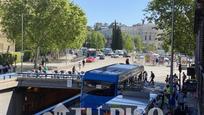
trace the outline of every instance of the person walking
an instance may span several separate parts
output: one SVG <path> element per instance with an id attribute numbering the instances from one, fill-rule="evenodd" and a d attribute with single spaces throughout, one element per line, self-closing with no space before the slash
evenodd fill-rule
<path id="1" fill-rule="evenodd" d="M 82 60 L 82 64 L 84 68 L 85 65 L 85 60 Z"/>
<path id="2" fill-rule="evenodd" d="M 182 83 L 183 85 L 187 77 L 183 71 L 183 78 L 182 76 L 183 80 L 182 78 Z"/>
<path id="3" fill-rule="evenodd" d="M 150 79 L 150 84 L 154 85 L 154 81 L 155 75 L 151 70 L 151 77 L 150 75 L 151 81 Z"/>
<path id="4" fill-rule="evenodd" d="M 78 63 L 79 71 L 81 70 L 81 62 Z"/>
<path id="5" fill-rule="evenodd" d="M 76 73 L 76 69 L 74 65 L 72 69 L 72 74 L 75 74 Z"/>
<path id="6" fill-rule="evenodd" d="M 165 81 L 167 84 L 169 81 L 169 75 L 167 75 Z"/>
<path id="7" fill-rule="evenodd" d="M 142 76 L 143 78 L 142 72 L 141 72 L 138 77 L 138 81 L 142 81 Z"/>
<path id="8" fill-rule="evenodd" d="M 131 64 L 129 62 L 129 58 L 126 59 L 126 64 Z"/>
<path id="9" fill-rule="evenodd" d="M 144 71 L 143 74 L 143 80 L 146 82 L 148 82 L 147 77 L 148 75 L 146 71 Z"/>

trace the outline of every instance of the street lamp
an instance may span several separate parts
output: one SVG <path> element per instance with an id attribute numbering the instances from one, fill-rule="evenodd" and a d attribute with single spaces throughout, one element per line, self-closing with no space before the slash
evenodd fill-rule
<path id="1" fill-rule="evenodd" d="M 174 60 L 173 62 L 174 58 L 174 19 L 175 21 L 174 12 L 175 4 L 175 0 L 172 0 L 172 23 L 171 27 L 172 25 L 171 39 L 171 61 L 170 76 L 170 82 L 171 96 L 173 96 L 173 69 L 174 63 L 173 65 Z M 171 112 L 173 112 L 173 107 L 171 104 L 170 108 L 171 106 Z"/>
<path id="2" fill-rule="evenodd" d="M 21 19 L 22 23 L 21 27 L 22 25 L 21 29 L 22 27 L 22 32 L 21 45 L 21 72 L 22 74 L 23 64 L 23 48 L 24 50 L 23 46 L 24 34 L 23 30 L 24 31 L 23 23 L 24 25 L 23 21 L 24 23 L 24 17 L 22 12 Z"/>

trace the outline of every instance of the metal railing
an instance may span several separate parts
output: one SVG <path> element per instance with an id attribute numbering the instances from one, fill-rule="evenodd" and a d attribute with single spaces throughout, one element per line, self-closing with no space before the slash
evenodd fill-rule
<path id="1" fill-rule="evenodd" d="M 9 73 L 5 74 L 0 74 L 0 80 L 4 80 L 13 78 L 17 77 L 17 74 L 15 73 Z"/>
<path id="2" fill-rule="evenodd" d="M 35 73 L 29 72 L 31 73 L 18 73 L 18 76 L 22 78 L 42 78 L 47 79 L 45 78 L 50 79 L 66 79 L 77 80 L 81 80 L 81 79 L 83 75 L 84 74 L 73 74 L 59 73 Z"/>

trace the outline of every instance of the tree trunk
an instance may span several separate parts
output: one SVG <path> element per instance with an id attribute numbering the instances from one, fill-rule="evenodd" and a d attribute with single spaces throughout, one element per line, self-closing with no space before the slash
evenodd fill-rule
<path id="1" fill-rule="evenodd" d="M 35 50 L 37 51 L 35 51 L 34 64 L 34 69 L 37 69 L 38 59 L 39 55 L 39 51 L 40 47 L 38 45 Z"/>

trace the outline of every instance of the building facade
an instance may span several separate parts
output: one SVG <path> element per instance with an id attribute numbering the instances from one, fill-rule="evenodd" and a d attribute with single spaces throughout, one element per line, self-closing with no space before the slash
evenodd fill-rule
<path id="1" fill-rule="evenodd" d="M 141 36 L 144 44 L 156 44 L 154 45 L 158 48 L 156 49 L 162 49 L 161 44 L 162 46 L 162 40 L 161 42 L 158 38 L 160 33 L 162 33 L 162 31 L 156 29 L 156 25 L 151 23 L 147 23 L 149 24 L 138 24 L 131 26 L 121 26 L 121 30 L 123 33 L 127 33 L 129 35 L 133 37 L 139 35 Z M 106 39 L 107 37 L 107 43 L 109 47 L 110 47 L 112 36 L 112 28 L 104 28 L 99 31 L 105 36 Z"/>
<path id="2" fill-rule="evenodd" d="M 196 42 L 196 48 L 195 59 L 196 70 L 196 74 L 198 81 L 198 91 L 197 89 L 198 94 L 200 115 L 204 115 L 204 0 L 196 0 L 196 4 L 195 19 L 195 26 Z"/>
<path id="3" fill-rule="evenodd" d="M 4 53 L 8 51 L 10 52 L 14 52 L 15 50 L 15 46 L 14 42 L 11 41 L 7 39 L 6 35 L 1 31 L 1 27 L 0 29 L 0 53 Z"/>

